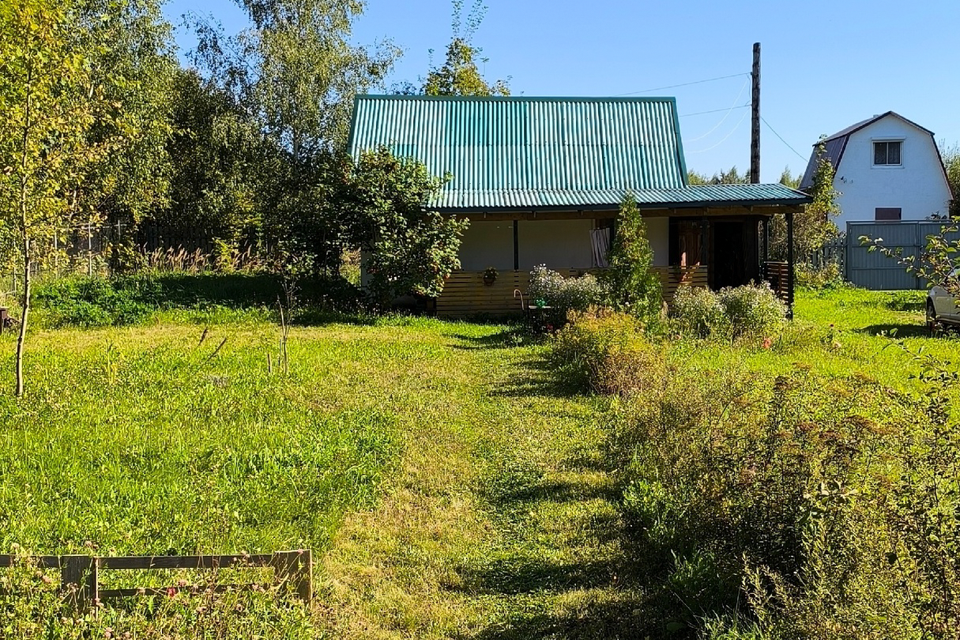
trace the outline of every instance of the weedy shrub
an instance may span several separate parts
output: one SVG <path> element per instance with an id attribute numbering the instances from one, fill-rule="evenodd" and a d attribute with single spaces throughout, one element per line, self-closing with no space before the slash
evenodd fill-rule
<path id="1" fill-rule="evenodd" d="M 690 368 L 674 371 L 660 393 L 637 395 L 621 406 L 611 446 L 615 458 L 628 464 L 624 509 L 650 566 L 658 569 L 670 591 L 683 600 L 690 627 L 709 618 L 711 637 L 735 637 L 737 627 L 769 637 L 951 637 L 960 626 L 960 574 L 954 567 L 960 536 L 960 429 L 950 414 L 945 394 L 958 376 L 941 374 L 931 376 L 932 393 L 920 398 L 898 393 L 864 377 L 828 379 L 802 371 L 772 379 L 731 369 L 717 373 Z"/>
<path id="2" fill-rule="evenodd" d="M 743 337 L 762 338 L 777 334 L 782 328 L 787 312 L 787 307 L 770 288 L 767 283 L 720 289 L 718 293 L 705 288 L 681 287 L 677 290 L 671 312 L 674 322 L 684 334 L 702 338 L 713 336 L 739 338 Z"/>
<path id="3" fill-rule="evenodd" d="M 62 278 L 39 284 L 35 290 L 34 299 L 44 310 L 44 324 L 53 327 L 74 326 L 83 327 L 114 326 L 132 324 L 141 320 L 154 310 L 162 297 L 162 288 L 156 279 L 144 276 L 124 276 L 112 279 L 80 276 Z"/>
<path id="4" fill-rule="evenodd" d="M 642 368 L 639 361 L 648 359 L 647 347 L 643 335 L 643 325 L 631 315 L 602 308 L 592 308 L 582 313 L 572 312 L 568 316 L 568 324 L 552 337 L 548 359 L 566 383 L 603 392 L 612 392 L 618 383 L 617 375 L 608 370 L 612 367 L 628 365 L 633 369 Z"/>
<path id="5" fill-rule="evenodd" d="M 835 289 L 847 286 L 851 286 L 844 282 L 842 269 L 838 263 L 831 262 L 818 269 L 808 264 L 801 263 L 796 265 L 795 270 L 795 281 L 797 286 L 805 288 L 817 290 L 824 289 Z"/>
<path id="6" fill-rule="evenodd" d="M 767 282 L 757 285 L 746 285 L 738 287 L 721 289 L 717 296 L 729 323 L 730 334 L 735 338 L 745 336 L 764 337 L 776 333 L 781 329 L 787 313 L 787 307 L 770 287 Z"/>
<path id="7" fill-rule="evenodd" d="M 681 331 L 685 334 L 701 338 L 705 338 L 712 334 L 726 334 L 729 330 L 729 322 L 722 304 L 718 295 L 710 289 L 703 287 L 682 286 L 677 289 L 671 309 L 671 314 Z"/>
<path id="8" fill-rule="evenodd" d="M 600 305 L 604 297 L 604 288 L 592 274 L 585 274 L 576 278 L 565 278 L 559 273 L 549 269 L 544 265 L 538 265 L 531 271 L 528 289 L 530 304 L 537 306 L 551 306 L 562 321 L 570 311 L 582 312 L 593 306 Z"/>

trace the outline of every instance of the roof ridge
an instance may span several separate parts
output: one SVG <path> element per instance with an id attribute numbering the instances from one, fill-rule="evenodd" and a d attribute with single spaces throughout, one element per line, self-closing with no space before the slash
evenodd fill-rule
<path id="1" fill-rule="evenodd" d="M 416 100 L 439 101 L 548 101 L 575 102 L 662 102 L 667 101 L 676 103 L 676 98 L 672 96 L 567 96 L 499 96 L 495 95 L 487 96 L 443 96 L 392 94 L 358 94 L 355 100 Z"/>

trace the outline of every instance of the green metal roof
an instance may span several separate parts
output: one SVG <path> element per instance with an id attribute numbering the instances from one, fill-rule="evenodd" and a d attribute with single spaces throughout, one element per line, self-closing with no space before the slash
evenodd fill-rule
<path id="1" fill-rule="evenodd" d="M 633 193 L 642 206 L 703 206 L 708 203 L 741 204 L 797 204 L 809 201 L 803 194 L 778 185 L 727 185 L 687 187 L 675 98 L 562 98 L 494 97 L 357 96 L 348 150 L 353 155 L 385 144 L 398 156 L 416 158 L 434 175 L 452 174 L 452 179 L 429 207 L 447 211 L 548 208 L 575 209 L 616 207 L 627 192 Z"/>
<path id="2" fill-rule="evenodd" d="M 734 185 L 699 185 L 668 189 L 617 189 L 574 191 L 562 190 L 517 190 L 445 192 L 432 203 L 430 208 L 446 212 L 544 209 L 565 210 L 605 210 L 616 209 L 628 193 L 633 195 L 641 209 L 683 208 L 713 206 L 798 205 L 810 202 L 810 196 L 779 184 L 738 184 Z"/>

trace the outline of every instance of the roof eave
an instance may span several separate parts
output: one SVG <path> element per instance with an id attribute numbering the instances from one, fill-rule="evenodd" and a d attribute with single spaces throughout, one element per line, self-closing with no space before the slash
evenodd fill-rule
<path id="1" fill-rule="evenodd" d="M 797 207 L 811 203 L 813 198 L 807 196 L 802 198 L 766 200 L 695 201 L 644 203 L 637 203 L 637 209 L 642 210 L 655 210 L 700 209 L 744 207 L 774 207 L 793 206 Z M 467 207 L 442 207 L 426 206 L 427 210 L 450 215 L 464 215 L 490 213 L 559 212 L 577 211 L 582 212 L 614 211 L 619 209 L 621 203 L 596 204 L 576 206 L 551 205 L 547 206 Z"/>

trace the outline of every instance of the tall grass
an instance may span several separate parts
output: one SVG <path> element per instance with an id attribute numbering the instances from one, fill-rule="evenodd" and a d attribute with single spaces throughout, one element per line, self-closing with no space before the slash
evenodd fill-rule
<path id="1" fill-rule="evenodd" d="M 651 590 L 660 594 L 673 628 L 719 637 L 949 637 L 960 625 L 960 576 L 955 569 L 955 546 L 960 538 L 960 436 L 960 413 L 955 406 L 960 369 L 954 340 L 915 337 L 920 319 L 909 296 L 842 291 L 805 295 L 799 310 L 831 311 L 788 326 L 776 341 L 679 338 L 660 343 L 611 317 L 579 317 L 553 339 L 554 362 L 563 380 L 581 380 L 601 392 L 619 395 L 606 420 L 612 426 L 609 453 L 623 468 L 624 515 L 634 523 L 634 545 L 650 572 Z M 844 310 L 848 304 L 875 323 L 853 329 Z M 893 341 L 884 332 L 908 335 L 908 340 Z"/>

